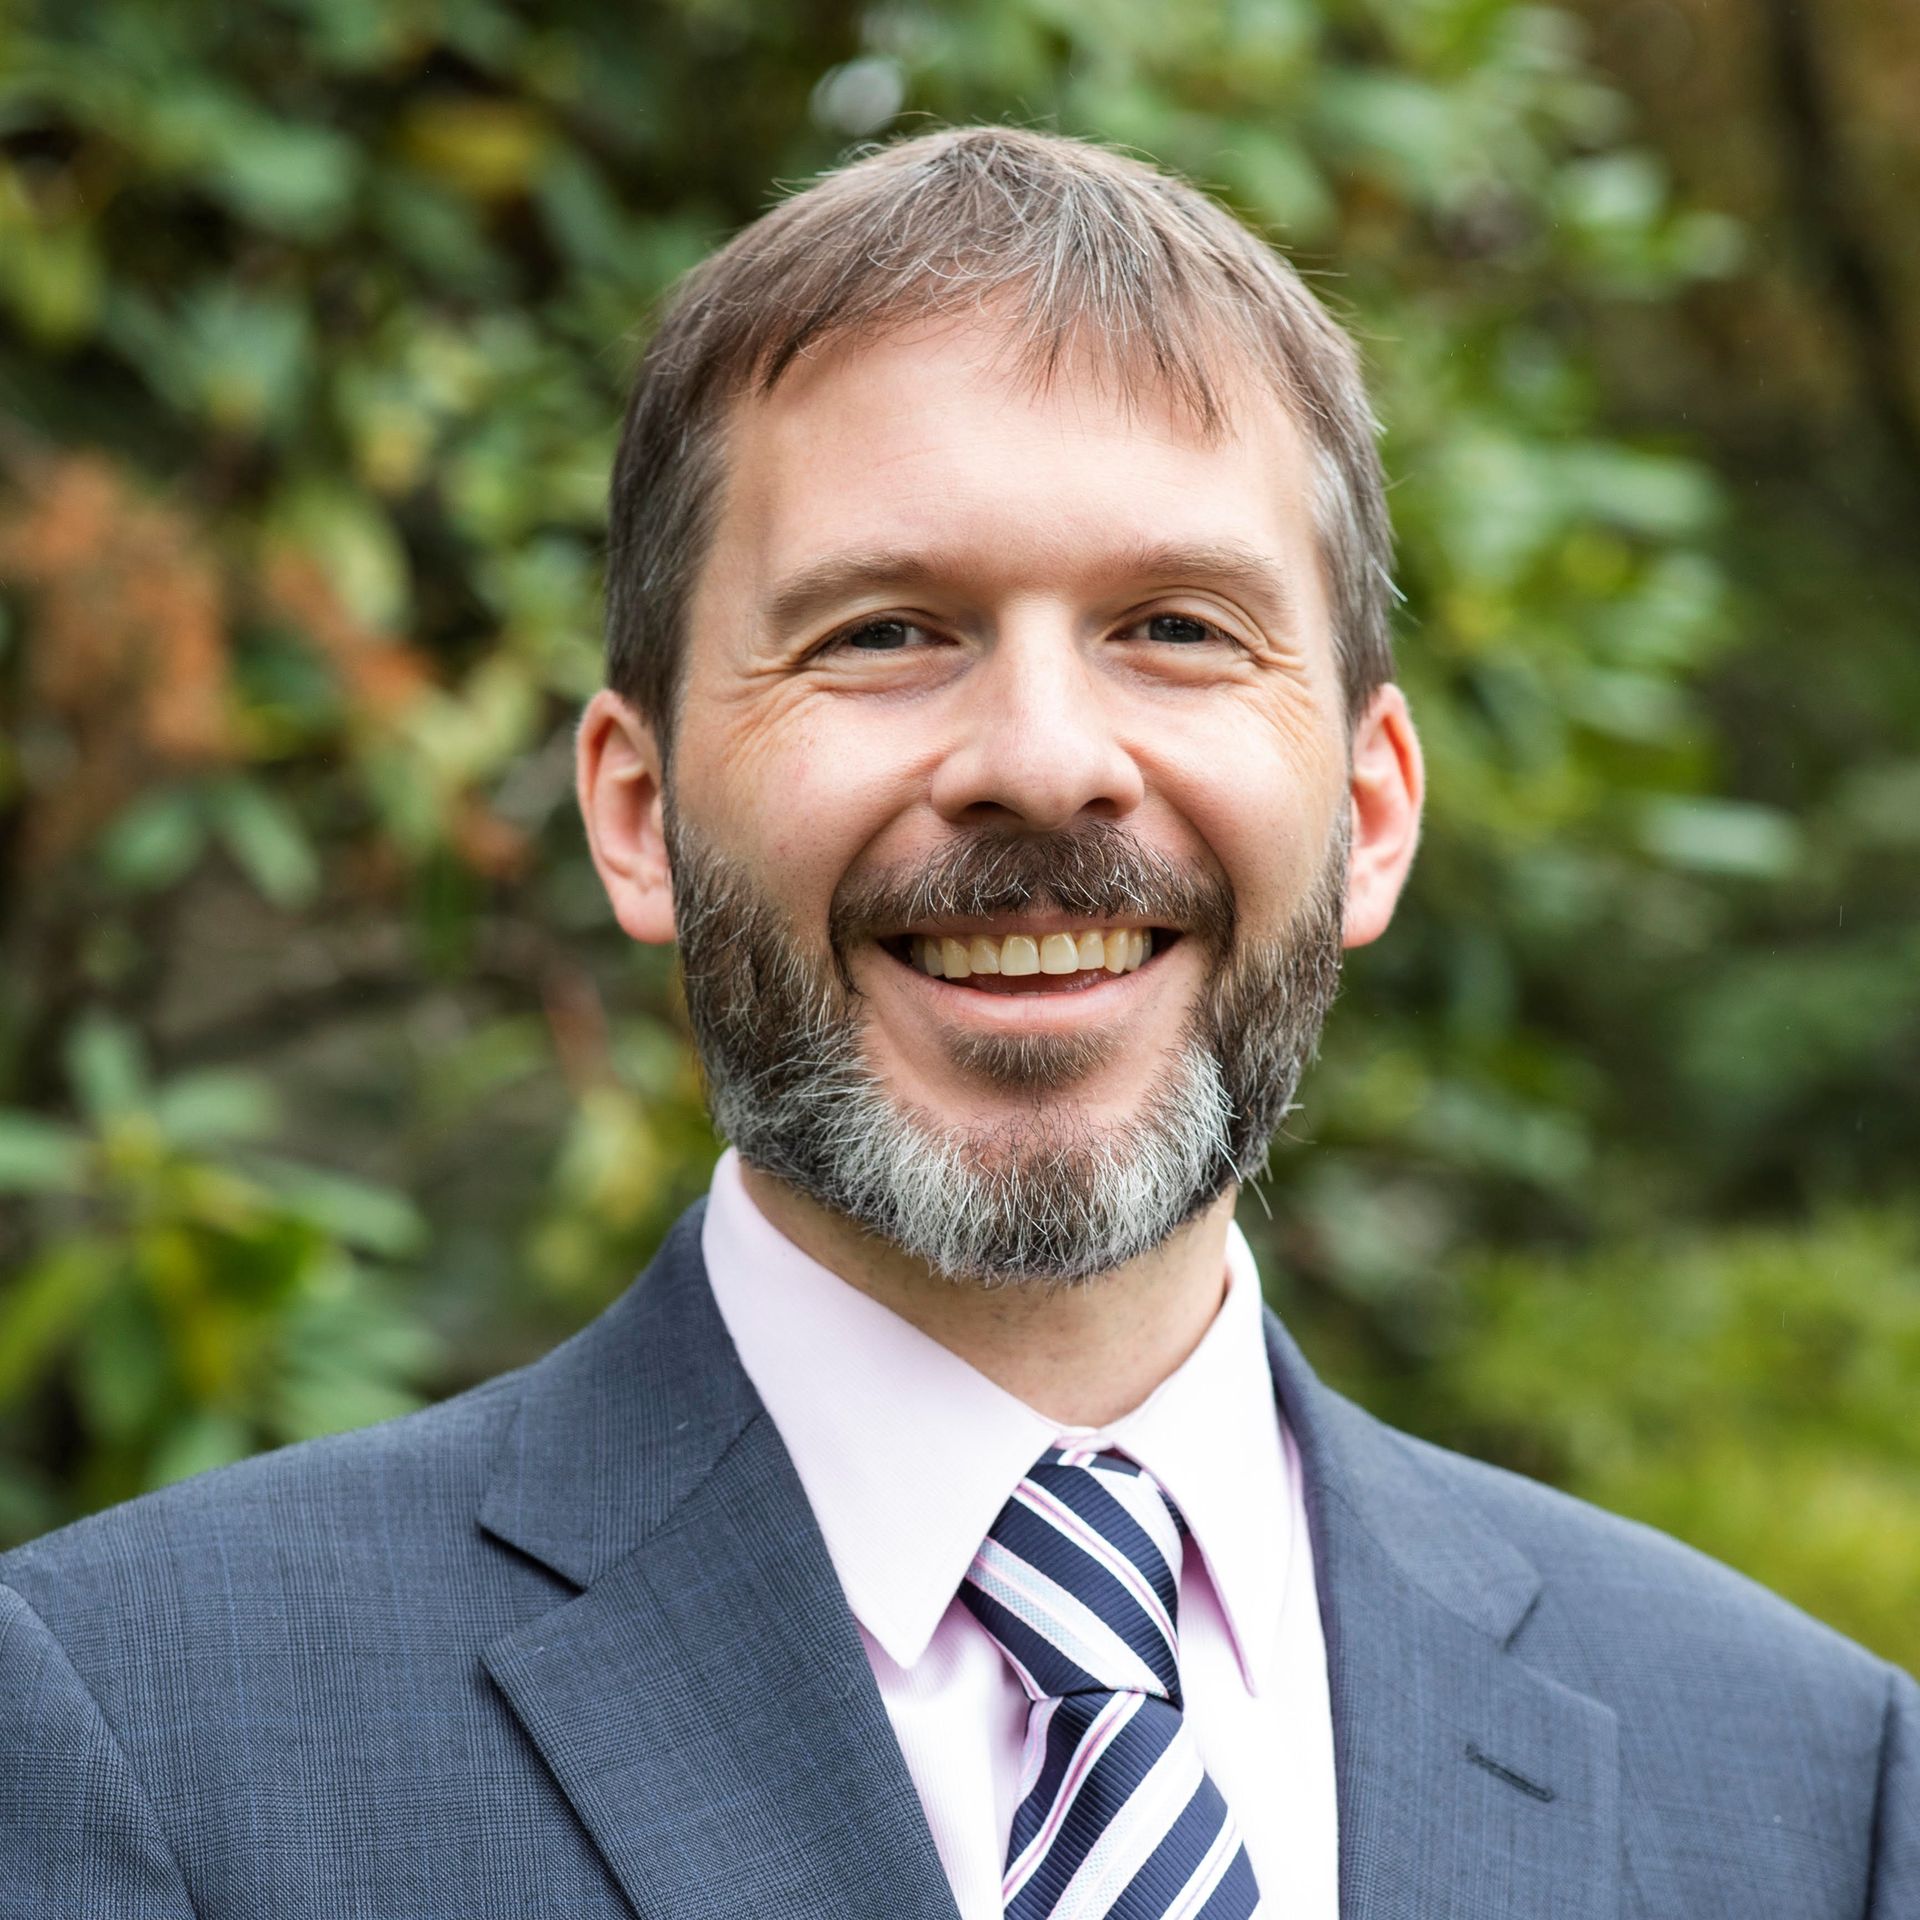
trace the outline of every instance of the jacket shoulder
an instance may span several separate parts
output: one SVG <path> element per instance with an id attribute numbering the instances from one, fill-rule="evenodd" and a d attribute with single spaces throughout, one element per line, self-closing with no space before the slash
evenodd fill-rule
<path id="1" fill-rule="evenodd" d="M 1539 1573 L 1539 1593 L 1509 1643 L 1515 1658 L 1613 1709 L 1618 1721 L 1623 1784 L 1649 1830 L 1665 1836 L 1654 1858 L 1676 1859 L 1703 1820 L 1731 1832 L 1757 1824 L 1825 1854 L 1844 1876 L 1864 1871 L 1876 1827 L 1884 1828 L 1889 1781 L 1901 1776 L 1900 1740 L 1912 1741 L 1913 1683 L 1900 1670 L 1747 1577 L 1672 1537 L 1511 1472 L 1399 1435 L 1434 1483 L 1497 1530 Z"/>
<path id="2" fill-rule="evenodd" d="M 1915 1687 L 1899 1670 L 1741 1574 L 1665 1534 L 1513 1473 L 1397 1432 L 1334 1396 L 1320 1407 L 1327 1426 L 1337 1429 L 1348 1489 L 1377 1545 L 1456 1614 L 1474 1614 L 1478 1579 L 1498 1581 L 1506 1597 L 1494 1629 L 1512 1659 L 1614 1715 L 1626 1849 L 1642 1900 L 1652 1912 L 1726 1912 L 1720 1879 L 1764 1857 L 1833 1893 L 1832 1911 L 1859 1912 L 1865 1887 L 1873 1917 L 1905 1910 L 1880 1902 L 1883 1887 L 1911 1891 L 1920 1809 L 1912 1807 Z"/>
<path id="3" fill-rule="evenodd" d="M 1882 1695 L 1890 1672 L 1888 1664 L 1749 1577 L 1652 1526 L 1619 1515 L 1519 1474 L 1403 1434 L 1397 1437 L 1429 1471 L 1447 1482 L 1535 1565 L 1544 1581 L 1543 1596 L 1584 1622 L 1589 1644 L 1623 1641 L 1646 1651 L 1670 1635 L 1690 1644 L 1704 1635 L 1730 1659 L 1748 1657 L 1817 1675 L 1824 1683 L 1844 1685 L 1850 1677 Z"/>
<path id="4" fill-rule="evenodd" d="M 352 1570 L 403 1551 L 416 1562 L 453 1554 L 471 1527 L 493 1458 L 514 1417 L 525 1369 L 500 1375 L 439 1404 L 367 1427 L 303 1441 L 177 1482 L 64 1526 L 0 1555 L 0 1585 L 12 1588 L 73 1647 L 84 1645 L 89 1613 L 121 1621 L 152 1607 L 201 1607 L 215 1590 L 241 1588 L 255 1598 L 264 1583 L 299 1585 L 329 1577 L 346 1587 Z"/>

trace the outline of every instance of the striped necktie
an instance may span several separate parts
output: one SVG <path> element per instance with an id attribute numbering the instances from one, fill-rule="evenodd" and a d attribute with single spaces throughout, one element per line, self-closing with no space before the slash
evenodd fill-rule
<path id="1" fill-rule="evenodd" d="M 1204 1767 L 1182 1710 L 1176 1622 L 1184 1524 L 1155 1480 L 1118 1452 L 1056 1446 L 1029 1471 L 993 1524 L 962 1584 L 961 1597 L 999 1646 L 1030 1697 L 1029 1726 L 1001 1896 L 1007 1920 L 1249 1920 L 1260 1897 L 1237 1825 Z"/>

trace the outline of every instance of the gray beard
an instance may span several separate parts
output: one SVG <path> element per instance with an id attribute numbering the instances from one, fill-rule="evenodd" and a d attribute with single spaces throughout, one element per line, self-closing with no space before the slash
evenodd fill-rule
<path id="1" fill-rule="evenodd" d="M 979 835 L 954 842 L 919 872 L 876 876 L 835 894 L 826 953 L 806 949 L 741 867 L 698 842 L 668 800 L 665 822 L 687 1006 L 715 1123 L 745 1160 L 946 1277 L 981 1284 L 1084 1282 L 1154 1250 L 1231 1186 L 1263 1170 L 1270 1138 L 1287 1114 L 1339 983 L 1348 852 L 1345 814 L 1292 928 L 1277 940 L 1241 943 L 1225 882 L 1186 874 L 1108 822 L 1054 836 Z M 1211 981 L 1131 1119 L 1097 1125 L 1067 1099 L 1034 1102 L 1023 1118 L 986 1127 L 958 1127 L 891 1094 L 862 1054 L 860 1004 L 844 959 L 852 940 L 925 918 L 1014 912 L 1049 905 L 1089 921 L 1144 920 L 1181 927 L 1215 953 Z M 1104 1061 L 1123 1034 L 972 1042 L 959 1063 L 1002 1088 L 1057 1095 Z"/>

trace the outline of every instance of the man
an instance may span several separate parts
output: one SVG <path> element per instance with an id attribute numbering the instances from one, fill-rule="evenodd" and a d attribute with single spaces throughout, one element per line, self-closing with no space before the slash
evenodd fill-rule
<path id="1" fill-rule="evenodd" d="M 1387 528 L 1366 406 L 1349 346 L 1283 264 L 1191 189 L 1093 147 L 977 129 L 904 142 L 785 202 L 692 276 L 644 362 L 615 475 L 608 680 L 579 732 L 579 791 L 598 869 L 629 935 L 679 944 L 693 1026 L 728 1152 L 711 1193 L 610 1313 L 543 1361 L 418 1417 L 245 1464 L 89 1521 L 0 1561 L 0 1913 L 27 1915 L 1099 1916 L 1781 1916 L 1920 1915 L 1920 1694 L 1909 1679 L 1677 1544 L 1385 1429 L 1320 1385 L 1260 1299 L 1232 1203 L 1288 1107 L 1336 982 L 1340 950 L 1384 931 L 1415 850 L 1422 764 L 1386 650 Z"/>

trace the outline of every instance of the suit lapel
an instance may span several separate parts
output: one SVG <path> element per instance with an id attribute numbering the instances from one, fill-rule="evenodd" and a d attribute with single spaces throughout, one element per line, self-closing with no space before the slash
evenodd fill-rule
<path id="1" fill-rule="evenodd" d="M 1338 1796 L 1341 1916 L 1350 1920 L 1610 1920 L 1620 1912 L 1620 1838 L 1616 1720 L 1612 1710 L 1532 1670 L 1508 1648 L 1540 1593 L 1537 1572 L 1424 1459 L 1418 1445 L 1383 1427 L 1320 1384 L 1271 1315 L 1267 1333 L 1277 1386 L 1302 1455 L 1329 1672 Z"/>
<path id="2" fill-rule="evenodd" d="M 577 1596 L 486 1649 L 488 1670 L 644 1920 L 779 1914 L 782 1920 L 955 1920 L 951 1895 L 837 1579 L 790 1461 L 741 1368 L 705 1282 L 697 1207 L 676 1228 L 647 1274 L 601 1319 L 529 1370 L 479 1517 L 485 1530 L 579 1588 Z M 1410 1443 L 1322 1386 L 1271 1315 L 1267 1335 L 1277 1389 L 1301 1450 L 1328 1662 L 1337 1775 L 1342 1920 L 1613 1920 L 1620 1908 L 1616 1721 L 1608 1708 L 1530 1669 L 1510 1647 L 1540 1591 L 1536 1571 Z"/>
<path id="3" fill-rule="evenodd" d="M 583 1591 L 485 1650 L 485 1664 L 638 1912 L 648 1919 L 775 1915 L 791 1920 L 954 1920 L 952 1898 L 842 1592 L 790 1461 L 737 1362 L 700 1267 L 697 1213 L 681 1223 L 648 1273 L 610 1314 L 531 1370 L 516 1430 L 505 1444 L 480 1518 L 490 1533 L 563 1573 Z"/>

